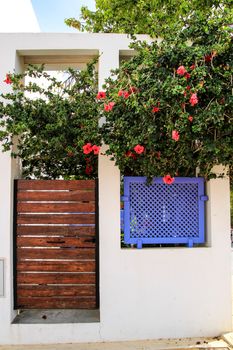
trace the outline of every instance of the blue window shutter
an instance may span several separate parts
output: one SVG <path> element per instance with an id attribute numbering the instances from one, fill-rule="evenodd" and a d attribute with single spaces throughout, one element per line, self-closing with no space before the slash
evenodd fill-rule
<path id="1" fill-rule="evenodd" d="M 208 199 L 204 192 L 204 178 L 189 178 L 185 177 L 181 178 L 177 177 L 172 185 L 168 185 L 164 184 L 162 178 L 154 178 L 152 184 L 148 185 L 145 177 L 124 177 L 124 195 L 122 199 L 124 202 L 124 242 L 127 244 L 136 244 L 139 249 L 144 244 L 185 244 L 191 248 L 194 244 L 204 243 L 205 239 L 204 228 L 205 228 L 204 203 Z"/>

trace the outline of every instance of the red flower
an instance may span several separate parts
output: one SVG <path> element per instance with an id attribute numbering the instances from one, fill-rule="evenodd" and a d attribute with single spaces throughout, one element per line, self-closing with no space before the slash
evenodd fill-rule
<path id="1" fill-rule="evenodd" d="M 153 107 L 152 112 L 155 113 L 159 112 L 160 108 L 158 107 Z"/>
<path id="2" fill-rule="evenodd" d="M 137 92 L 137 88 L 135 87 L 130 87 L 129 91 L 130 95 L 132 93 L 136 93 Z"/>
<path id="3" fill-rule="evenodd" d="M 168 174 L 169 175 L 165 175 L 163 178 L 163 181 L 164 183 L 169 185 L 173 183 L 175 181 L 174 177 L 172 177 Z"/>
<path id="4" fill-rule="evenodd" d="M 83 152 L 84 154 L 88 154 L 92 152 L 92 147 L 91 143 L 87 143 L 87 144 L 83 146 Z"/>
<path id="5" fill-rule="evenodd" d="M 6 77 L 7 78 L 3 81 L 7 84 L 12 84 L 12 82 L 11 78 L 9 74 L 7 74 Z"/>
<path id="6" fill-rule="evenodd" d="M 92 150 L 96 156 L 97 155 L 98 155 L 100 150 L 100 146 L 94 145 L 92 146 Z"/>
<path id="7" fill-rule="evenodd" d="M 177 70 L 177 74 L 181 76 L 182 76 L 187 72 L 184 66 L 179 66 Z"/>
<path id="8" fill-rule="evenodd" d="M 212 59 L 212 54 L 209 54 L 204 56 L 205 62 L 210 62 Z"/>
<path id="9" fill-rule="evenodd" d="M 191 76 L 189 73 L 185 73 L 185 78 L 188 80 Z"/>
<path id="10" fill-rule="evenodd" d="M 89 175 L 93 172 L 93 167 L 90 165 L 86 165 L 85 172 L 88 176 Z"/>
<path id="11" fill-rule="evenodd" d="M 98 99 L 105 99 L 106 97 L 106 93 L 102 91 L 98 92 L 98 93 L 96 97 Z"/>
<path id="12" fill-rule="evenodd" d="M 186 89 L 186 90 L 190 90 L 191 88 L 191 86 L 187 86 Z"/>
<path id="13" fill-rule="evenodd" d="M 123 96 L 124 98 L 128 98 L 129 97 L 131 93 L 127 91 L 121 90 L 118 91 L 118 96 Z"/>
<path id="14" fill-rule="evenodd" d="M 129 97 L 130 95 L 131 94 L 127 91 L 125 91 L 124 90 L 123 95 L 125 99 Z"/>
<path id="15" fill-rule="evenodd" d="M 188 119 L 191 123 L 193 121 L 193 117 L 190 115 L 188 118 Z"/>
<path id="16" fill-rule="evenodd" d="M 131 151 L 127 151 L 125 154 L 125 156 L 131 158 L 136 159 L 136 155 L 132 152 Z"/>
<path id="17" fill-rule="evenodd" d="M 138 154 L 139 154 L 143 153 L 145 148 L 143 147 L 145 146 L 142 146 L 138 144 L 138 146 L 137 144 L 134 148 L 134 151 Z"/>
<path id="18" fill-rule="evenodd" d="M 179 132 L 177 130 L 173 130 L 172 133 L 172 139 L 176 141 L 178 141 L 180 137 Z"/>
<path id="19" fill-rule="evenodd" d="M 196 105 L 198 102 L 198 98 L 196 93 L 192 93 L 192 94 L 189 101 L 192 106 Z"/>
<path id="20" fill-rule="evenodd" d="M 194 70 L 196 67 L 195 63 L 194 65 L 193 63 L 190 67 L 191 70 Z"/>
<path id="21" fill-rule="evenodd" d="M 115 105 L 115 102 L 109 102 L 108 104 L 104 104 L 104 110 L 107 111 L 111 111 L 112 110 L 114 105 Z"/>

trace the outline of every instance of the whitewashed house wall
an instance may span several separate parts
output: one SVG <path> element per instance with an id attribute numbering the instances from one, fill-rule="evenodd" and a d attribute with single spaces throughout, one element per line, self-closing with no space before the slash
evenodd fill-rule
<path id="1" fill-rule="evenodd" d="M 120 171 L 106 156 L 99 155 L 99 200 L 100 312 L 100 321 L 95 323 L 37 324 L 11 324 L 17 312 L 13 310 L 13 276 L 12 227 L 13 179 L 19 176 L 17 165 L 7 153 L 0 153 L 0 260 L 4 261 L 4 296 L 0 297 L 0 344 L 61 343 L 144 339 L 216 336 L 231 330 L 231 267 L 229 182 L 227 178 L 208 181 L 207 192 L 208 198 L 206 215 L 207 219 L 207 243 L 205 247 L 185 248 L 180 247 L 157 249 L 121 249 L 119 236 L 120 228 Z M 5 93 L 10 87 L 3 83 L 6 72 L 23 70 L 25 62 L 45 60 L 65 64 L 72 63 L 82 64 L 96 54 L 101 54 L 98 69 L 100 90 L 105 78 L 109 76 L 110 70 L 119 66 L 119 56 L 130 54 L 129 46 L 130 40 L 127 35 L 115 34 L 41 34 L 0 34 L 0 45 L 3 49 L 0 59 L 0 90 Z"/>

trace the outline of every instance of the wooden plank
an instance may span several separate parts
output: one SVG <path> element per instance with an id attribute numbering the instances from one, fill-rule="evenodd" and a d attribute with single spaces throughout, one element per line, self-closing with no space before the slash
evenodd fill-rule
<path id="1" fill-rule="evenodd" d="M 96 280 L 96 278 L 95 273 L 24 273 L 18 272 L 17 275 L 17 283 L 24 284 L 95 284 Z"/>
<path id="2" fill-rule="evenodd" d="M 18 190 L 69 190 L 88 189 L 95 189 L 95 180 L 18 180 Z"/>
<path id="3" fill-rule="evenodd" d="M 31 212 L 29 213 L 49 212 L 58 213 L 56 212 L 69 213 L 80 213 L 95 212 L 95 203 L 73 203 L 75 202 L 69 203 L 32 203 L 18 202 L 17 207 L 17 212 L 20 213 Z"/>
<path id="4" fill-rule="evenodd" d="M 62 215 L 56 214 L 19 214 L 17 217 L 17 224 L 95 224 L 95 215 L 93 214 L 60 214 Z"/>
<path id="5" fill-rule="evenodd" d="M 61 296 L 65 297 L 70 296 L 70 297 L 83 296 L 93 296 L 93 298 L 96 294 L 96 290 L 95 285 L 74 285 L 70 286 L 70 285 L 65 286 L 61 285 L 50 286 L 44 285 L 46 286 L 38 285 L 19 285 L 17 291 L 17 296 L 20 297 L 48 297 Z"/>
<path id="6" fill-rule="evenodd" d="M 67 260 L 73 259 L 77 260 L 88 259 L 95 259 L 95 248 L 88 248 L 64 249 L 49 249 L 37 248 L 39 249 L 33 248 L 18 248 L 17 251 L 17 259 L 19 260 L 32 259 L 69 259 Z"/>
<path id="7" fill-rule="evenodd" d="M 84 237 L 78 238 L 62 237 L 64 238 L 56 237 L 48 237 L 50 236 L 44 237 L 22 237 L 18 236 L 17 238 L 16 245 L 19 247 L 59 247 L 64 248 L 71 247 L 69 248 L 83 247 L 81 248 L 95 247 L 94 237 Z"/>
<path id="8" fill-rule="evenodd" d="M 34 235 L 65 236 L 73 237 L 78 236 L 90 236 L 94 237 L 95 235 L 95 227 L 93 226 L 18 226 L 17 229 L 17 234 L 20 235 Z"/>
<path id="9" fill-rule="evenodd" d="M 76 299 L 74 297 L 66 298 L 55 298 L 39 297 L 35 297 L 29 298 L 19 297 L 17 300 L 17 307 L 21 309 L 25 308 L 28 309 L 67 309 L 95 309 L 96 307 L 96 301 L 94 297 L 89 297 L 85 298 L 85 297 L 82 298 L 80 297 Z"/>
<path id="10" fill-rule="evenodd" d="M 71 261 L 73 262 L 67 261 L 28 261 L 18 262 L 17 266 L 17 270 L 23 272 L 34 271 L 41 272 L 45 271 L 50 272 L 95 272 L 95 268 L 96 268 L 94 260 L 88 260 L 86 261 Z"/>
<path id="11" fill-rule="evenodd" d="M 80 190 L 80 191 L 58 192 L 41 192 L 35 192 L 19 191 L 17 197 L 18 201 L 84 201 L 88 202 L 91 201 L 95 201 L 95 191 L 91 190 L 90 191 Z"/>

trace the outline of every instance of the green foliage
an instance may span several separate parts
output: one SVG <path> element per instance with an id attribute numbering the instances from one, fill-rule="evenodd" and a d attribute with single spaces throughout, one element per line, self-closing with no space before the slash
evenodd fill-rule
<path id="1" fill-rule="evenodd" d="M 98 129 L 98 108 L 95 100 L 97 92 L 97 78 L 93 64 L 89 64 L 86 71 L 78 71 L 69 69 L 67 80 L 63 83 L 50 76 L 40 67 L 30 66 L 24 74 L 20 75 L 15 74 L 9 75 L 12 82 L 12 92 L 1 95 L 0 110 L 0 139 L 3 143 L 3 151 L 9 151 L 14 143 L 17 149 L 11 153 L 14 157 L 18 156 L 22 159 L 23 173 L 24 177 L 49 178 L 54 179 L 62 177 L 66 179 L 75 178 L 97 177 L 97 155 L 91 154 L 85 155 L 82 148 L 88 142 L 98 145 L 100 144 L 100 137 Z M 26 77 L 37 78 L 36 83 L 30 82 L 25 86 L 23 82 Z M 41 79 L 45 82 L 43 86 L 39 83 Z"/>
<path id="2" fill-rule="evenodd" d="M 89 65 L 86 72 L 69 71 L 70 77 L 65 85 L 50 77 L 41 69 L 37 70 L 33 67 L 23 75 L 11 75 L 13 92 L 3 95 L 4 103 L 0 102 L 0 139 L 3 143 L 4 150 L 9 150 L 18 136 L 18 147 L 14 155 L 22 159 L 25 177 L 66 178 L 86 177 L 92 168 L 91 176 L 96 177 L 97 155 L 88 152 L 90 145 L 83 146 L 89 143 L 99 146 L 102 138 L 109 147 L 107 152 L 125 175 L 146 176 L 150 179 L 155 176 L 167 176 L 167 181 L 173 181 L 172 176 L 195 176 L 197 167 L 201 175 L 207 178 L 214 176 L 211 172 L 213 166 L 218 164 L 229 165 L 233 170 L 233 145 L 232 141 L 233 129 L 233 67 L 232 28 L 228 25 L 231 14 L 231 7 L 220 6 L 220 2 L 209 1 L 198 10 L 201 2 L 194 1 L 192 6 L 196 6 L 191 15 L 182 17 L 190 23 L 181 27 L 177 19 L 177 31 L 171 23 L 172 33 L 167 31 L 164 39 L 150 44 L 136 41 L 132 46 L 136 51 L 136 55 L 129 61 L 122 64 L 118 70 L 114 71 L 104 86 L 106 93 L 97 94 L 97 78 L 94 72 L 94 65 Z M 24 86 L 21 82 L 26 75 L 47 78 L 50 87 L 42 88 L 35 83 Z M 177 4 L 178 14 L 182 6 L 187 10 L 191 8 L 188 2 L 182 1 Z M 176 7 L 173 2 L 165 3 L 161 1 L 161 6 L 167 6 L 175 11 Z M 25 96 L 25 92 L 37 92 L 40 97 L 33 98 Z M 98 121 L 104 115 L 107 122 L 99 129 Z M 98 6 L 107 6 L 107 1 L 102 1 Z M 144 6 L 146 1 L 138 1 L 137 5 Z M 210 14 L 205 18 L 203 11 Z"/>
<path id="3" fill-rule="evenodd" d="M 202 26 L 204 32 L 206 27 L 205 20 L 211 20 L 215 17 L 224 17 L 225 21 L 225 25 L 232 23 L 232 10 L 233 0 L 168 0 L 96 0 L 96 11 L 90 11 L 86 6 L 82 7 L 80 21 L 73 18 L 65 20 L 66 24 L 74 27 L 79 30 L 91 32 L 119 33 L 138 34 L 148 34 L 153 37 L 158 36 L 164 37 L 183 29 L 193 27 L 194 22 L 198 23 L 198 27 Z"/>
<path id="4" fill-rule="evenodd" d="M 183 31 L 171 40 L 164 40 L 159 45 L 156 41 L 150 45 L 138 42 L 134 46 L 138 54 L 130 61 L 123 64 L 106 82 L 106 97 L 104 110 L 113 101 L 115 105 L 105 112 L 106 122 L 103 126 L 102 132 L 105 143 L 109 145 L 108 153 L 116 162 L 123 174 L 148 177 L 169 175 L 174 176 L 194 176 L 197 167 L 200 171 L 200 175 L 210 179 L 212 167 L 217 164 L 232 165 L 233 161 L 232 157 L 233 147 L 232 139 L 233 131 L 233 97 L 232 92 L 233 70 L 233 61 L 232 38 L 230 31 L 222 27 L 216 28 L 216 22 L 208 26 L 208 37 L 204 41 L 206 33 L 202 34 L 202 42 L 197 34 L 192 43 L 185 40 Z M 178 75 L 177 68 L 183 65 L 187 73 Z M 141 154 L 133 148 L 138 145 L 145 147 Z M 191 98 L 197 98 L 192 107 Z"/>

